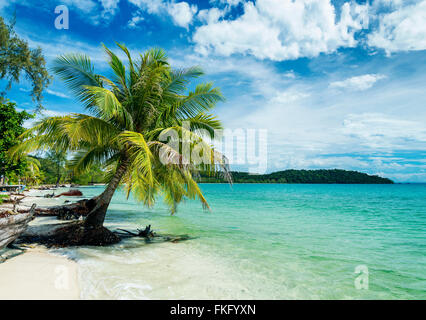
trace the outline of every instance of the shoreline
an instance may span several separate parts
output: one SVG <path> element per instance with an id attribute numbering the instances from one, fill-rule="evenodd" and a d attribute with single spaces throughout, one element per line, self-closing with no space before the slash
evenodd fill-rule
<path id="1" fill-rule="evenodd" d="M 114 253 L 118 258 L 112 259 L 108 249 L 90 248 L 65 248 L 51 251 L 44 247 L 38 246 L 10 259 L 0 265 L 0 299 L 40 300 L 79 300 L 116 299 L 193 299 L 197 297 L 204 299 L 214 298 L 220 299 L 225 296 L 232 298 L 229 287 L 236 291 L 234 297 L 249 298 L 247 287 L 229 275 L 228 268 L 217 264 L 217 260 L 210 256 L 204 256 L 189 243 L 163 243 L 146 246 L 135 240 L 133 244 L 129 243 L 122 243 L 124 250 Z M 51 190 L 42 190 L 32 189 L 24 192 L 25 197 L 17 207 L 21 208 L 28 207 L 34 202 L 43 207 L 50 206 L 55 202 L 61 205 L 65 199 L 44 198 L 40 195 L 51 193 Z M 56 217 L 38 217 L 30 223 L 29 227 L 57 222 Z M 129 279 L 128 275 L 136 267 L 142 276 Z M 204 274 L 214 274 L 213 279 L 205 279 Z M 61 289 L 61 284 L 65 281 L 66 290 Z M 201 287 L 194 285 L 204 283 Z M 56 287 L 58 282 L 60 287 Z"/>
<path id="2" fill-rule="evenodd" d="M 425 237 L 420 230 L 412 228 L 411 217 L 418 217 L 420 224 L 425 222 L 420 200 L 424 192 L 425 185 L 412 186 L 374 187 L 362 185 L 356 188 L 342 188 L 336 193 L 326 187 L 308 187 L 286 193 L 287 187 L 266 188 L 263 184 L 249 191 L 245 186 L 235 187 L 232 199 L 220 186 L 209 189 L 211 202 L 214 206 L 215 215 L 203 214 L 198 205 L 186 205 L 179 215 L 171 217 L 161 205 L 156 211 L 142 210 L 135 203 L 127 201 L 124 193 L 120 192 L 112 206 L 106 227 L 113 229 L 122 228 L 132 230 L 151 223 L 158 232 L 194 235 L 194 241 L 148 244 L 136 238 L 127 239 L 119 245 L 101 248 L 88 246 L 43 250 L 42 257 L 51 267 L 46 281 L 50 281 L 50 296 L 34 293 L 45 284 L 30 278 L 31 284 L 21 285 L 21 292 L 9 293 L 17 283 L 26 283 L 22 278 L 31 271 L 3 269 L 8 265 L 29 256 L 34 260 L 33 249 L 0 265 L 0 275 L 11 279 L 7 287 L 0 281 L 1 299 L 50 299 L 58 276 L 52 263 L 67 261 L 76 267 L 77 272 L 68 270 L 68 276 L 76 273 L 77 294 L 56 293 L 52 299 L 80 299 L 85 300 L 114 299 L 228 299 L 233 300 L 268 299 L 417 299 L 424 296 L 421 285 L 415 280 L 422 277 L 422 265 L 412 263 L 422 254 L 415 249 L 408 255 L 402 250 L 394 251 L 394 241 L 404 241 L 408 237 L 417 247 Z M 388 291 L 377 285 L 366 292 L 356 289 L 353 284 L 356 276 L 352 270 L 361 263 L 371 267 L 376 284 L 388 286 Z M 66 198 L 31 197 L 52 191 L 30 191 L 21 205 L 29 205 L 33 200 L 41 205 L 62 204 Z M 413 215 L 407 218 L 396 204 L 402 200 L 413 201 Z M 31 225 L 57 222 L 55 217 L 39 217 Z M 84 192 L 85 197 L 92 197 L 100 188 Z M 407 287 L 402 289 L 400 273 L 405 275 Z M 383 221 L 388 224 L 390 220 L 397 222 L 383 229 Z M 260 199 L 266 199 L 266 206 L 258 206 Z M 24 290 L 32 290 L 32 296 L 24 295 Z M 336 283 L 335 287 L 328 289 L 330 283 Z M 359 202 L 360 197 L 365 197 L 365 201 Z M 65 268 L 59 266 L 59 273 Z M 33 262 L 28 262 L 31 270 Z M 342 199 L 345 203 L 342 210 Z"/>

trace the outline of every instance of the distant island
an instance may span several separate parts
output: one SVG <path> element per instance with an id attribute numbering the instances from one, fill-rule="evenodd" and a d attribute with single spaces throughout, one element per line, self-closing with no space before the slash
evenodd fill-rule
<path id="1" fill-rule="evenodd" d="M 277 183 L 300 184 L 393 184 L 394 182 L 387 178 L 383 178 L 376 175 L 369 175 L 361 172 L 336 169 L 321 169 L 319 170 L 288 170 L 275 172 L 268 174 L 250 174 L 246 172 L 232 172 L 233 179 L 234 183 Z M 201 176 L 201 182 L 206 183 L 220 183 L 225 182 L 220 176 L 216 175 L 217 176 Z"/>

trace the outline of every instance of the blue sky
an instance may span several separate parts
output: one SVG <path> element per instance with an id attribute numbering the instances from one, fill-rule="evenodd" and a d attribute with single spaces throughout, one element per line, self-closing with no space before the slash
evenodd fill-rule
<path id="1" fill-rule="evenodd" d="M 135 53 L 154 46 L 165 48 L 174 67 L 202 66 L 207 74 L 205 79 L 222 88 L 227 100 L 216 108 L 216 113 L 228 129 L 255 128 L 268 130 L 268 171 L 296 168 L 333 168 L 352 169 L 388 177 L 401 182 L 426 182 L 426 0 L 380 0 L 366 1 L 328 0 L 264 0 L 250 1 L 228 0 L 195 1 L 151 0 L 0 0 L 0 14 L 7 19 L 16 11 L 18 33 L 32 45 L 41 46 L 49 64 L 58 54 L 72 52 L 84 52 L 92 57 L 99 72 L 107 70 L 100 42 L 113 48 L 115 40 L 124 43 Z M 60 82 L 55 80 L 45 94 L 46 114 L 58 114 L 84 111 Z M 20 108 L 31 110 L 34 106 L 27 92 L 30 87 L 23 82 L 8 93 L 9 98 L 17 102 Z M 70 8 L 69 30 L 57 30 L 54 25 L 55 7 L 62 4 Z"/>

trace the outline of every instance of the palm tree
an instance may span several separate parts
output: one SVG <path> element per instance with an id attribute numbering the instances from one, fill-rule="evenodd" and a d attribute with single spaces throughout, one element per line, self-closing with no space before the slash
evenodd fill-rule
<path id="1" fill-rule="evenodd" d="M 40 169 L 41 165 L 39 161 L 35 158 L 30 156 L 25 156 L 26 165 L 24 173 L 24 180 L 25 184 L 35 184 L 39 181 L 40 177 Z"/>
<path id="2" fill-rule="evenodd" d="M 66 162 L 66 151 L 63 150 L 59 151 L 52 149 L 47 153 L 46 157 L 55 165 L 56 177 L 56 187 L 58 187 L 61 180 L 63 168 Z"/>
<path id="3" fill-rule="evenodd" d="M 159 49 L 151 49 L 140 55 L 139 59 L 134 61 L 126 46 L 118 44 L 128 60 L 127 66 L 110 50 L 104 46 L 112 76 L 108 77 L 95 73 L 92 61 L 84 54 L 68 54 L 55 59 L 53 70 L 66 84 L 84 105 L 89 114 L 74 114 L 43 119 L 23 135 L 23 142 L 11 152 L 16 154 L 43 149 L 52 149 L 60 152 L 67 151 L 73 154 L 73 167 L 76 172 L 81 172 L 96 164 L 103 164 L 107 170 L 108 183 L 103 193 L 96 198 L 96 204 L 84 221 L 85 231 L 102 227 L 112 197 L 119 185 L 124 184 L 128 197 L 131 192 L 140 201 L 149 206 L 154 204 L 156 196 L 161 192 L 172 213 L 176 211 L 177 204 L 185 198 L 193 199 L 198 198 L 205 208 L 209 206 L 196 181 L 197 172 L 202 171 L 210 173 L 221 171 L 231 181 L 226 159 L 204 140 L 206 135 L 213 139 L 215 129 L 221 129 L 220 121 L 209 113 L 216 104 L 224 99 L 219 89 L 208 83 L 197 84 L 192 92 L 188 88 L 190 81 L 204 75 L 200 67 L 193 67 L 182 70 L 172 70 L 164 51 Z M 196 163 L 183 152 L 181 146 L 184 141 L 189 142 L 190 152 L 202 145 L 202 156 L 209 159 L 210 163 Z M 173 131 L 179 144 L 174 146 L 162 140 L 162 136 Z"/>

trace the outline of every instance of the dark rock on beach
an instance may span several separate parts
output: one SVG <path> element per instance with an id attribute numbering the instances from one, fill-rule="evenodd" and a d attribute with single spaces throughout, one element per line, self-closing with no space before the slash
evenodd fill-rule
<path id="1" fill-rule="evenodd" d="M 80 191 L 76 189 L 75 189 L 65 192 L 62 193 L 54 197 L 57 198 L 63 196 L 83 196 L 83 193 Z"/>

